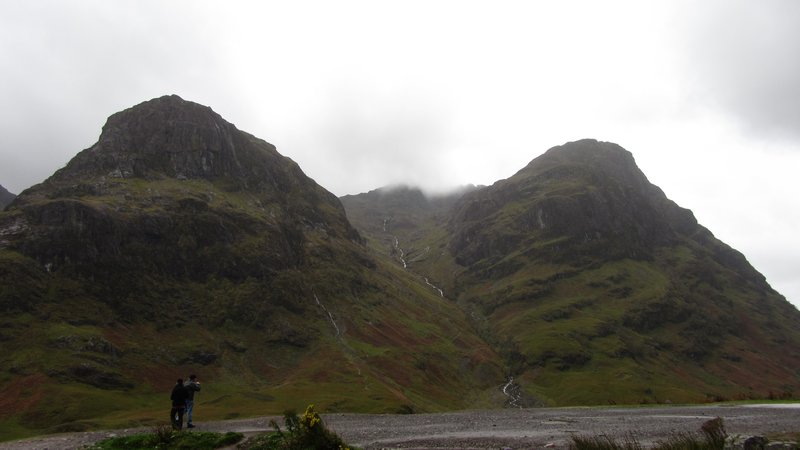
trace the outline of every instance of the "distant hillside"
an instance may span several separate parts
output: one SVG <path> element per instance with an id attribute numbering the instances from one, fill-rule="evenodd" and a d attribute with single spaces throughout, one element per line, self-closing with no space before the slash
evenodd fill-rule
<path id="1" fill-rule="evenodd" d="M 800 390 L 800 312 L 774 291 L 741 254 L 718 240 L 686 210 L 674 204 L 640 172 L 629 152 L 614 144 L 586 140 L 555 147 L 506 180 L 461 196 L 452 207 L 437 209 L 421 201 L 407 202 L 408 211 L 397 207 L 398 199 L 367 194 L 342 199 L 351 221 L 368 240 L 382 240 L 387 258 L 398 260 L 393 242 L 399 242 L 407 269 L 427 279 L 467 313 L 475 330 L 505 359 L 509 373 L 519 385 L 522 404 L 586 404 L 660 402 L 698 402 L 723 399 L 798 397 Z M 402 228 L 375 229 L 381 218 L 404 217 Z"/>
<path id="2" fill-rule="evenodd" d="M 503 361 L 471 329 L 462 310 L 429 291 L 423 281 L 372 254 L 346 218 L 340 200 L 308 178 L 294 162 L 280 155 L 273 145 L 237 129 L 207 107 L 170 96 L 149 101 L 109 117 L 98 142 L 80 153 L 45 182 L 23 192 L 0 220 L 0 433 L 5 438 L 43 432 L 163 423 L 165 400 L 176 378 L 194 372 L 204 381 L 197 412 L 207 419 L 274 413 L 315 403 L 321 411 L 393 412 L 431 411 L 502 404 Z"/>
<path id="3" fill-rule="evenodd" d="M 340 197 L 349 219 L 358 229 L 370 248 L 426 281 L 428 287 L 436 294 L 442 288 L 449 292 L 453 289 L 451 278 L 455 274 L 453 266 L 454 262 L 447 247 L 449 239 L 446 225 L 452 208 L 463 195 L 481 189 L 474 186 L 467 186 L 445 195 L 427 195 L 417 188 L 406 186 L 392 186 L 376 189 L 367 193 Z"/>
<path id="4" fill-rule="evenodd" d="M 0 212 L 4 209 L 6 205 L 10 204 L 16 196 L 8 191 L 0 184 Z"/>
<path id="5" fill-rule="evenodd" d="M 369 236 L 378 241 L 386 240 L 388 236 L 401 235 L 419 230 L 421 223 L 445 219 L 447 212 L 463 194 L 479 189 L 474 186 L 466 186 L 447 194 L 431 195 L 426 194 L 417 188 L 406 186 L 391 186 L 378 189 L 363 194 L 343 196 L 341 200 L 347 211 L 348 217 L 351 221 L 360 225 L 360 229 Z"/>

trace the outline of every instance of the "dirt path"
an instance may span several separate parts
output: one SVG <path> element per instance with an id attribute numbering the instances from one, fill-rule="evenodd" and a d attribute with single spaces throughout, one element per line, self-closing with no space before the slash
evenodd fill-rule
<path id="1" fill-rule="evenodd" d="M 613 437 L 623 437 L 631 432 L 643 445 L 667 438 L 675 432 L 696 432 L 704 422 L 715 417 L 722 417 L 728 434 L 766 434 L 792 432 L 800 432 L 800 404 L 782 405 L 613 408 L 555 408 L 470 411 L 436 414 L 394 415 L 330 414 L 322 415 L 328 426 L 342 436 L 346 442 L 367 449 L 394 448 L 480 448 L 511 449 L 534 448 L 565 448 L 573 435 L 607 435 Z M 108 437 L 147 431 L 139 429 L 53 435 L 25 440 L 0 444 L 1 449 L 31 450 L 56 449 L 76 449 Z M 251 434 L 269 430 L 269 421 L 275 417 L 257 418 L 215 422 L 197 422 L 195 430 L 224 432 L 235 431 Z"/>

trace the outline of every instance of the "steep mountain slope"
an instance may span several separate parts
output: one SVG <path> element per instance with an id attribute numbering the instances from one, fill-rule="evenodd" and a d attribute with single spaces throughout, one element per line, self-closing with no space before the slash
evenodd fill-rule
<path id="1" fill-rule="evenodd" d="M 509 372 L 520 385 L 524 404 L 564 404 L 654 402 L 795 396 L 800 392 L 800 315 L 744 258 L 697 223 L 692 213 L 674 204 L 639 171 L 630 153 L 614 144 L 584 140 L 551 149 L 510 178 L 462 196 L 450 211 L 437 213 L 448 218 L 407 225 L 407 249 L 431 248 L 430 257 L 421 257 L 410 270 L 430 278 L 467 312 L 475 329 L 505 357 Z M 353 223 L 362 230 L 367 227 L 356 219 L 364 214 L 351 212 L 352 200 L 343 202 Z"/>
<path id="2" fill-rule="evenodd" d="M 77 156 L 48 180 L 23 192 L 0 219 L 0 435 L 8 438 L 33 432 L 161 422 L 168 392 L 176 378 L 195 371 L 205 383 L 196 413 L 204 419 L 281 412 L 287 408 L 302 408 L 312 401 L 325 411 L 426 411 L 468 407 L 477 402 L 490 403 L 503 376 L 499 357 L 470 329 L 462 311 L 434 294 L 408 273 L 374 257 L 347 220 L 339 200 L 306 176 L 295 163 L 279 154 L 273 146 L 237 129 L 209 108 L 168 95 L 110 116 L 97 143 Z"/>
<path id="3" fill-rule="evenodd" d="M 355 195 L 346 195 L 340 199 L 347 211 L 349 218 L 363 225 L 360 229 L 370 236 L 379 236 L 389 231 L 402 232 L 411 229 L 418 229 L 420 224 L 433 218 L 445 218 L 448 210 L 466 193 L 475 191 L 480 188 L 472 185 L 462 187 L 446 194 L 430 195 L 423 193 L 420 189 L 402 185 L 376 189 L 367 193 Z"/>
<path id="4" fill-rule="evenodd" d="M 0 184 L 0 211 L 2 211 L 7 205 L 11 203 L 16 196 L 8 191 Z"/>
<path id="5" fill-rule="evenodd" d="M 344 196 L 341 200 L 352 223 L 358 224 L 359 230 L 366 239 L 369 246 L 380 254 L 388 257 L 422 279 L 434 292 L 438 292 L 440 285 L 450 278 L 449 268 L 452 264 L 452 258 L 447 250 L 447 233 L 445 226 L 449 217 L 448 212 L 460 197 L 479 188 L 472 186 L 466 186 L 447 194 L 427 195 L 418 189 L 405 186 L 395 186 L 377 189 L 364 194 Z"/>

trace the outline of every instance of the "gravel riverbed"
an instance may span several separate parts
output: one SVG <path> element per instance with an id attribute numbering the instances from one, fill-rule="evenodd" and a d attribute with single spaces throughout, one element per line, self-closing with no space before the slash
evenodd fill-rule
<path id="1" fill-rule="evenodd" d="M 336 431 L 347 443 L 366 449 L 487 449 L 566 448 L 573 435 L 603 435 L 620 438 L 631 435 L 645 446 L 679 432 L 697 432 L 705 421 L 721 416 L 728 434 L 758 435 L 800 432 L 800 404 L 779 405 L 693 406 L 586 408 L 553 408 L 482 410 L 432 414 L 394 415 L 349 414 L 324 414 L 323 418 L 330 429 Z M 0 449 L 32 450 L 55 449 L 77 449 L 108 437 L 147 431 L 146 428 L 51 435 L 11 442 L 0 443 Z M 209 422 L 196 422 L 198 431 L 237 431 L 250 435 L 270 430 L 269 422 L 274 419 L 280 423 L 280 417 L 259 417 L 249 419 Z M 195 416 L 200 419 L 202 412 L 199 408 Z"/>

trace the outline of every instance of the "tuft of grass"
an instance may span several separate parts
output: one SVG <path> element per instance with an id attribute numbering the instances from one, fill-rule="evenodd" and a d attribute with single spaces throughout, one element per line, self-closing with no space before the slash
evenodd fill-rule
<path id="1" fill-rule="evenodd" d="M 569 449 L 580 450 L 643 450 L 642 445 L 631 435 L 627 435 L 621 443 L 608 436 L 572 436 L 572 442 Z"/>
<path id="2" fill-rule="evenodd" d="M 111 438 L 98 442 L 89 448 L 89 450 L 122 450 L 151 449 L 155 448 L 167 450 L 174 449 L 184 449 L 211 450 L 232 445 L 241 441 L 244 437 L 241 433 L 233 432 L 222 433 L 204 432 L 191 432 L 175 431 L 168 425 L 159 425 L 150 433 L 138 434 L 127 436 Z"/>
<path id="3" fill-rule="evenodd" d="M 793 432 L 786 432 L 784 433 L 770 434 L 766 436 L 772 441 L 782 441 L 795 442 L 800 443 L 800 431 L 795 431 Z"/>
<path id="4" fill-rule="evenodd" d="M 656 450 L 724 450 L 727 435 L 722 419 L 718 417 L 704 423 L 701 427 L 700 434 L 694 433 L 676 433 L 665 441 L 659 441 L 652 448 Z M 618 442 L 610 437 L 606 436 L 573 436 L 569 449 L 578 450 L 641 450 L 645 448 L 630 434 L 625 436 L 622 442 Z"/>
<path id="5" fill-rule="evenodd" d="M 724 449 L 727 435 L 724 426 L 722 418 L 718 417 L 707 421 L 702 425 L 700 431 L 703 438 L 699 438 L 696 434 L 684 433 L 679 433 L 674 435 L 664 442 L 659 442 L 655 448 L 662 450 L 720 450 Z"/>
<path id="6" fill-rule="evenodd" d="M 714 448 L 723 448 L 727 437 L 722 418 L 718 417 L 705 422 L 701 427 L 701 432 L 704 434 L 706 442 Z"/>

